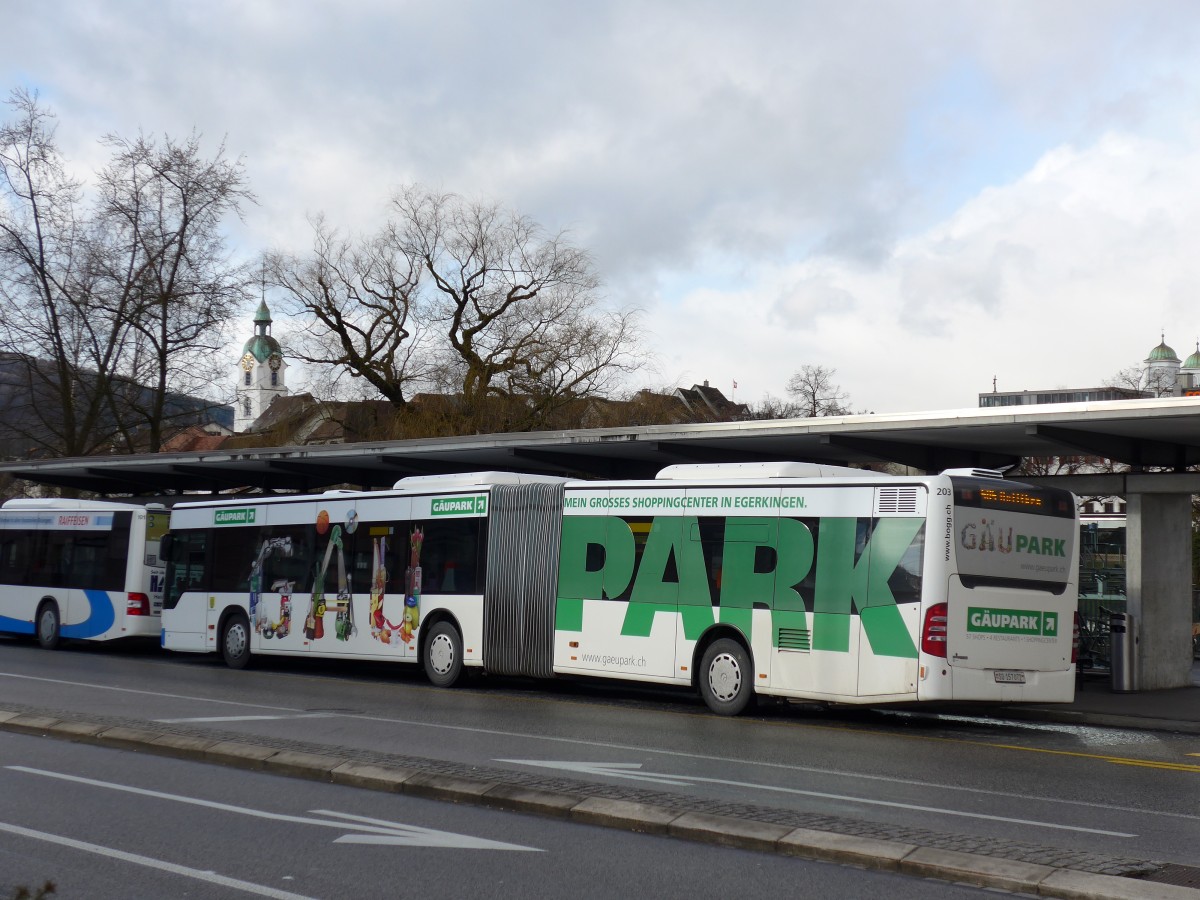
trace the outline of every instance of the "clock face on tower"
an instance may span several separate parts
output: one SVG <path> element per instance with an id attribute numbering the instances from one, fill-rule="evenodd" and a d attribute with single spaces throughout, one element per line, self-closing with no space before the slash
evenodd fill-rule
<path id="1" fill-rule="evenodd" d="M 273 371 L 277 371 L 280 369 L 282 362 L 282 358 L 278 354 L 274 354 L 269 357 L 268 364 Z"/>
<path id="2" fill-rule="evenodd" d="M 253 368 L 255 360 L 253 355 L 249 353 L 246 353 L 240 363 L 243 369 L 248 372 Z"/>

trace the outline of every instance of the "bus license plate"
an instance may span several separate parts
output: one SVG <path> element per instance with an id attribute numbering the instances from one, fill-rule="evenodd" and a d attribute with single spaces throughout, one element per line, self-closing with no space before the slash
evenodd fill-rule
<path id="1" fill-rule="evenodd" d="M 1026 683 L 1025 673 L 1020 671 L 1008 671 L 996 670 L 994 673 L 994 679 L 996 683 L 1001 683 L 1022 684 Z"/>

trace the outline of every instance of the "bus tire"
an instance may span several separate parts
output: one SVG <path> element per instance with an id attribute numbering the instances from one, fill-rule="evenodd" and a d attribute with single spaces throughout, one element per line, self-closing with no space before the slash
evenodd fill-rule
<path id="1" fill-rule="evenodd" d="M 221 650 L 222 656 L 228 667 L 235 669 L 245 669 L 250 663 L 251 658 L 250 645 L 250 631 L 248 617 L 243 613 L 239 611 L 227 617 L 222 627 L 221 640 Z"/>
<path id="2" fill-rule="evenodd" d="M 752 700 L 754 692 L 751 662 L 748 653 L 738 641 L 726 637 L 715 641 L 707 648 L 702 658 L 699 674 L 699 688 L 702 698 L 711 711 L 719 715 L 736 716 L 743 712 Z"/>
<path id="3" fill-rule="evenodd" d="M 55 601 L 47 600 L 39 606 L 36 619 L 36 637 L 39 644 L 42 648 L 49 650 L 57 649 L 61 643 L 61 623 L 59 610 Z"/>
<path id="4" fill-rule="evenodd" d="M 449 621 L 440 621 L 434 625 L 424 643 L 423 666 L 426 674 L 431 683 L 438 687 L 451 687 L 459 680 L 463 669 L 463 659 L 462 640 L 457 628 Z"/>

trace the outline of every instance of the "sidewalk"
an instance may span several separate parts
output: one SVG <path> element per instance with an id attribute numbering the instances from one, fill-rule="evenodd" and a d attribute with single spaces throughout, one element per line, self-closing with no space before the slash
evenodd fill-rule
<path id="1" fill-rule="evenodd" d="M 1110 678 L 1100 676 L 1087 676 L 1079 683 L 1074 703 L 1040 706 L 1003 707 L 999 712 L 1006 717 L 1040 721 L 1171 731 L 1200 735 L 1200 661 L 1195 661 L 1191 671 L 1192 686 L 1168 690 L 1117 693 L 1112 691 Z"/>

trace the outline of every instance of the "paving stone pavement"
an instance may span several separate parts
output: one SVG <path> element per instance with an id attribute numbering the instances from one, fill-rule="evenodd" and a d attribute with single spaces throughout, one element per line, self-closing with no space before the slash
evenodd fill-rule
<path id="1" fill-rule="evenodd" d="M 1162 862 L 1051 847 L 1033 843 L 950 833 L 870 822 L 846 817 L 812 814 L 762 805 L 721 802 L 653 789 L 590 782 L 574 778 L 471 765 L 336 745 L 247 735 L 243 733 L 179 724 L 167 725 L 129 717 L 84 715 L 77 712 L 4 703 L 3 709 L 25 715 L 47 717 L 67 722 L 84 721 L 99 725 L 244 744 L 250 743 L 274 750 L 351 758 L 355 763 L 406 768 L 432 774 L 611 800 L 619 800 L 660 807 L 683 813 L 701 813 L 789 827 L 960 852 L 1099 875 L 1145 878 L 1165 868 L 1167 864 Z"/>

